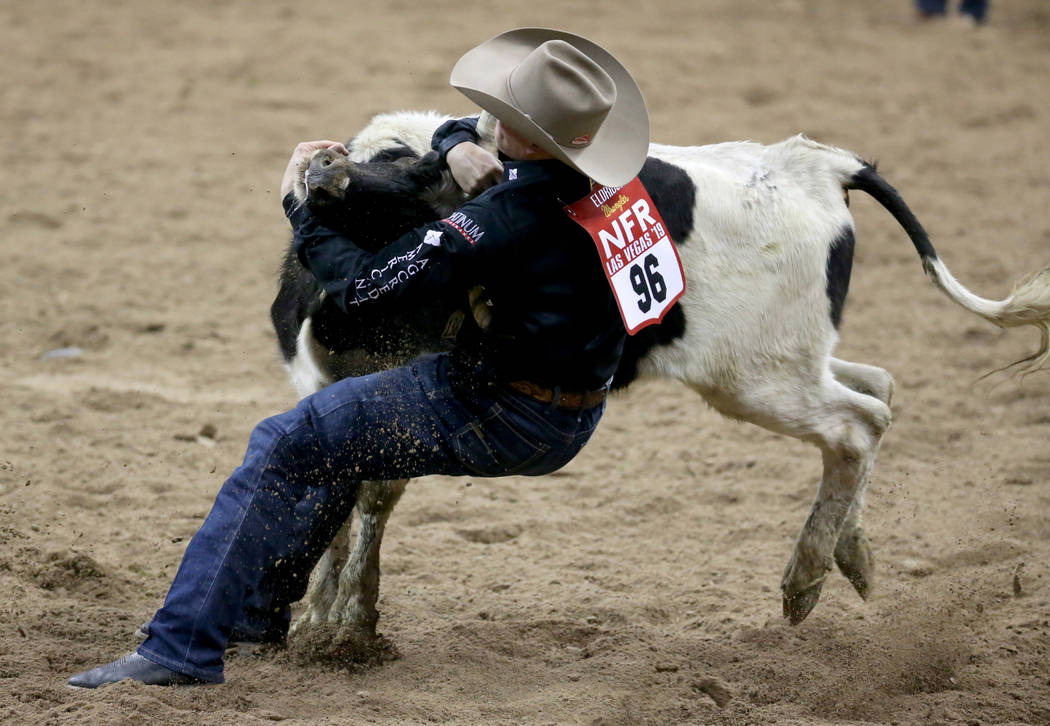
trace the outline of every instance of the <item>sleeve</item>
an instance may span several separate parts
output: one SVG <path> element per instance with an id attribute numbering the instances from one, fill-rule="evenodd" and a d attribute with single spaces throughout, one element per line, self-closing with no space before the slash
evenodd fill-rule
<path id="1" fill-rule="evenodd" d="M 366 308 L 373 312 L 403 309 L 420 300 L 428 299 L 457 287 L 464 289 L 477 281 L 482 264 L 499 246 L 499 235 L 485 236 L 496 231 L 496 225 L 477 221 L 480 216 L 487 216 L 488 210 L 482 205 L 471 205 L 475 209 L 457 211 L 447 218 L 413 230 L 373 254 L 360 248 L 347 236 L 325 227 L 310 211 L 306 205 L 296 205 L 294 198 L 286 197 L 284 207 L 294 232 L 293 244 L 299 260 L 313 275 L 328 295 L 346 312 L 359 311 Z M 484 235 L 486 244 L 477 244 Z"/>
<path id="2" fill-rule="evenodd" d="M 465 117 L 465 118 L 449 120 L 442 124 L 435 132 L 432 137 L 431 148 L 438 152 L 441 162 L 445 163 L 447 152 L 456 145 L 463 142 L 477 142 L 478 138 L 477 129 L 478 117 Z"/>

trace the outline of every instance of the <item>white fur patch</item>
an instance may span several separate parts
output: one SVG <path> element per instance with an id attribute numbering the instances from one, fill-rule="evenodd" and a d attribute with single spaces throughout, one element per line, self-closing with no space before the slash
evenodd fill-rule
<path id="1" fill-rule="evenodd" d="M 304 321 L 297 338 L 296 354 L 286 365 L 290 380 L 300 399 L 304 398 L 324 388 L 335 381 L 325 374 L 316 361 L 315 354 L 319 345 L 313 337 L 311 320 L 308 316 Z"/>
<path id="2" fill-rule="evenodd" d="M 396 148 L 400 142 L 406 145 L 420 156 L 431 150 L 431 139 L 436 128 L 453 117 L 433 111 L 404 111 L 395 113 L 376 115 L 369 123 L 365 129 L 352 140 L 349 148 L 351 161 L 358 162 L 368 161 L 380 152 Z"/>

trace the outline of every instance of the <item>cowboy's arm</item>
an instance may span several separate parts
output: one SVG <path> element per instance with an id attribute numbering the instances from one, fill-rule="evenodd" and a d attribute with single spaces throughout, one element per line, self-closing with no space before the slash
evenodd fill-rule
<path id="1" fill-rule="evenodd" d="M 447 221 L 434 222 L 412 231 L 372 254 L 358 247 L 351 238 L 327 228 L 311 213 L 308 206 L 298 204 L 290 194 L 284 200 L 284 207 L 294 233 L 293 244 L 299 260 L 313 275 L 328 295 L 347 313 L 357 310 L 386 311 L 408 308 L 413 302 L 430 299 L 451 287 L 465 287 L 467 282 L 476 278 L 480 260 L 479 248 Z"/>
<path id="2" fill-rule="evenodd" d="M 477 127 L 478 119 L 473 116 L 444 122 L 432 136 L 432 147 L 446 163 L 456 183 L 467 194 L 476 195 L 501 181 L 503 170 L 502 164 L 495 156 L 477 145 Z"/>

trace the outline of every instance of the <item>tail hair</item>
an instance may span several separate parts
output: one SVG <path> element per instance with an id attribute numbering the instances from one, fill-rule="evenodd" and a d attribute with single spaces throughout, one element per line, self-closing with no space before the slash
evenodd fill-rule
<path id="1" fill-rule="evenodd" d="M 1040 343 L 1038 349 L 1029 355 L 988 373 L 984 377 L 1004 370 L 1013 369 L 1020 373 L 1031 373 L 1045 368 L 1050 358 L 1050 265 L 1020 280 L 1006 299 L 999 301 L 982 298 L 974 294 L 957 281 L 941 260 L 935 259 L 924 263 L 924 269 L 936 286 L 958 304 L 1001 328 L 1012 328 L 1027 325 L 1035 327 L 1040 333 Z"/>
<path id="2" fill-rule="evenodd" d="M 1017 372 L 1029 373 L 1044 369 L 1050 358 L 1050 265 L 1017 282 L 1009 296 L 1003 300 L 990 300 L 976 295 L 955 279 L 945 264 L 938 257 L 926 232 L 897 191 L 877 173 L 873 165 L 865 164 L 843 185 L 848 189 L 856 189 L 866 192 L 890 212 L 907 233 L 920 257 L 924 270 L 933 283 L 955 303 L 1001 328 L 1012 328 L 1030 324 L 1040 332 L 1040 345 L 1034 353 L 987 374 L 1015 368 Z"/>

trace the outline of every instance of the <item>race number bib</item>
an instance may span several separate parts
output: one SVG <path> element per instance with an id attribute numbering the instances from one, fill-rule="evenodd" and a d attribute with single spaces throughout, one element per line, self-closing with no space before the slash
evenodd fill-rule
<path id="1" fill-rule="evenodd" d="M 595 185 L 589 195 L 564 208 L 571 218 L 585 228 L 594 241 L 628 333 L 633 335 L 646 326 L 660 322 L 666 313 L 685 291 L 684 275 L 677 252 L 658 212 L 638 177 L 622 187 L 612 188 Z"/>

